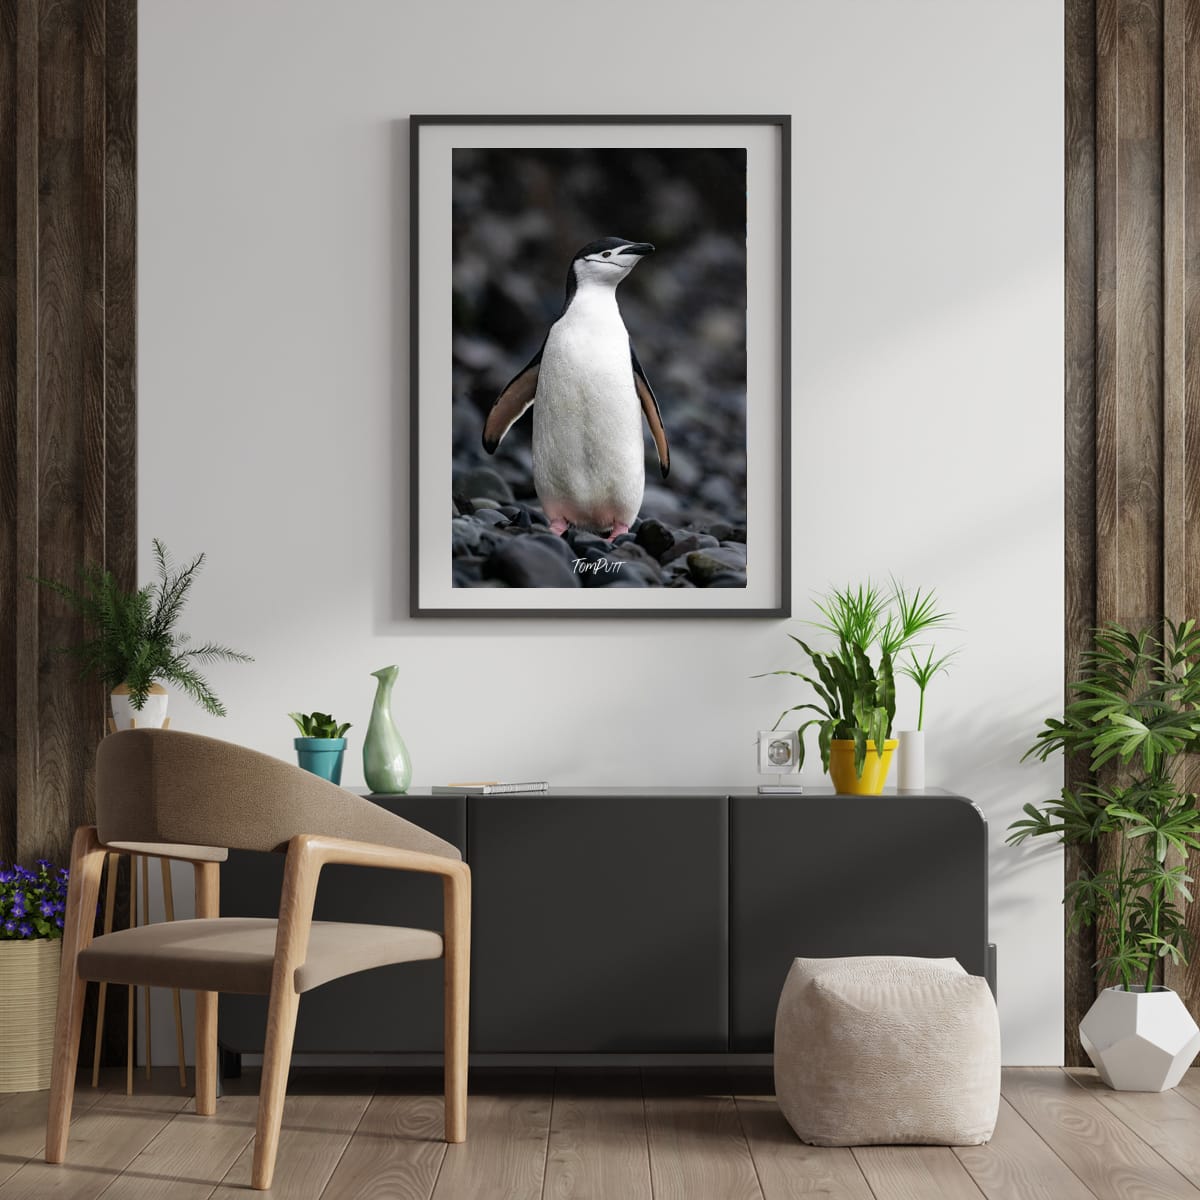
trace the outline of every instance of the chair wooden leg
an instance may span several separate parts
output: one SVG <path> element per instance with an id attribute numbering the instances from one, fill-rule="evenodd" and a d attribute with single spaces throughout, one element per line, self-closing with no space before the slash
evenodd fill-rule
<path id="1" fill-rule="evenodd" d="M 214 992 L 195 992 L 196 1065 L 195 1069 L 196 1113 L 205 1116 L 213 1115 L 216 1110 L 217 1068 L 217 1032 L 218 994 Z M 219 916 L 219 864 L 213 862 L 195 863 L 195 910 L 197 918 L 215 918 Z"/>
<path id="2" fill-rule="evenodd" d="M 61 962 L 46 1140 L 45 1158 L 48 1163 L 62 1163 L 66 1153 L 76 1075 L 86 984 L 78 976 L 78 956 L 92 939 L 104 854 L 93 826 L 78 829 L 73 838 Z"/>
<path id="3" fill-rule="evenodd" d="M 147 985 L 143 990 L 145 1062 L 144 1068 L 147 1081 L 152 1077 L 152 1033 L 151 1010 L 151 988 Z M 148 926 L 151 922 L 150 916 L 149 855 L 141 856 L 142 918 L 142 924 Z"/>
<path id="4" fill-rule="evenodd" d="M 466 1137 L 468 1068 L 471 883 L 469 874 L 464 872 L 443 878 L 444 906 L 444 1053 L 445 1095 L 444 1137 L 448 1143 L 462 1143 Z"/>
<path id="5" fill-rule="evenodd" d="M 251 1185 L 254 1190 L 265 1190 L 271 1187 L 280 1134 L 299 1000 L 299 996 L 291 985 L 272 989 L 269 1007 L 261 1078 Z"/>
<path id="6" fill-rule="evenodd" d="M 180 989 L 172 989 L 178 1068 L 180 1087 L 186 1088 L 187 1080 L 181 999 Z M 160 859 L 164 907 L 164 917 L 167 922 L 174 922 L 173 888 L 170 859 L 165 858 Z"/>
<path id="7" fill-rule="evenodd" d="M 106 855 L 107 879 L 103 928 L 103 934 L 110 934 L 113 929 L 117 880 L 120 856 L 110 852 Z M 98 1087 L 108 982 L 101 980 L 99 984 L 98 1007 L 93 1058 L 92 1087 Z"/>

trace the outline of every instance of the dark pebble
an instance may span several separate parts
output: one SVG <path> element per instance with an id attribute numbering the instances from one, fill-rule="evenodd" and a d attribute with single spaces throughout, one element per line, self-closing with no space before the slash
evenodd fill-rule
<path id="1" fill-rule="evenodd" d="M 514 499 L 513 492 L 508 483 L 494 470 L 488 467 L 476 466 L 455 479 L 455 489 L 473 497 L 486 497 L 501 503 L 511 503 Z"/>
<path id="2" fill-rule="evenodd" d="M 716 548 L 719 544 L 716 539 L 706 534 L 690 533 L 676 539 L 675 544 L 671 547 L 660 557 L 660 561 L 663 565 L 667 565 L 685 555 L 708 548 Z"/>
<path id="3" fill-rule="evenodd" d="M 717 521 L 709 524 L 704 531 L 716 538 L 720 543 L 729 540 L 733 531 L 733 526 L 727 522 Z"/>
<path id="4" fill-rule="evenodd" d="M 502 511 L 502 507 L 500 503 L 495 500 L 485 496 L 472 496 L 471 501 L 475 513 L 479 513 L 483 511 Z"/>
<path id="5" fill-rule="evenodd" d="M 734 527 L 729 534 L 727 538 L 721 539 L 724 541 L 730 541 L 745 544 L 746 540 L 746 531 L 745 527 Z"/>
<path id="6" fill-rule="evenodd" d="M 693 580 L 698 586 L 708 586 L 717 575 L 729 571 L 740 572 L 744 566 L 744 559 L 730 551 L 718 548 L 701 550 L 690 553 L 687 558 L 688 569 Z"/>
<path id="7" fill-rule="evenodd" d="M 596 550 L 602 552 L 608 549 L 608 543 L 600 536 L 587 531 L 572 529 L 566 533 L 566 539 L 570 544 L 577 554 L 583 555 L 589 550 Z"/>
<path id="8" fill-rule="evenodd" d="M 655 558 L 661 560 L 663 555 L 672 547 L 675 541 L 675 536 L 669 528 L 659 521 L 651 519 L 641 521 L 636 534 L 636 542 L 643 547 Z"/>
<path id="9" fill-rule="evenodd" d="M 541 510 L 533 508 L 525 509 L 533 524 L 543 527 L 549 527 L 549 521 Z"/>
<path id="10" fill-rule="evenodd" d="M 535 542 L 549 551 L 556 554 L 565 562 L 569 564 L 577 556 L 564 538 L 541 530 L 533 530 L 524 540 Z"/>
<path id="11" fill-rule="evenodd" d="M 612 546 L 617 547 L 629 544 L 636 544 L 637 540 L 636 534 L 632 532 L 628 532 L 618 536 L 612 540 Z"/>
<path id="12" fill-rule="evenodd" d="M 488 573 L 514 587 L 546 587 L 577 588 L 581 586 L 580 580 L 567 562 L 544 543 L 545 539 L 538 535 L 513 538 L 490 557 L 486 565 Z"/>
<path id="13" fill-rule="evenodd" d="M 745 573 L 733 571 L 722 571 L 712 577 L 707 586 L 711 588 L 744 588 L 747 584 L 747 577 Z"/>
<path id="14" fill-rule="evenodd" d="M 490 526 L 496 526 L 507 525 L 509 520 L 503 513 L 498 510 L 485 509 L 475 513 L 474 520 Z"/>
<path id="15" fill-rule="evenodd" d="M 456 491 L 453 494 L 453 503 L 459 515 L 469 516 L 473 513 L 474 509 L 470 499 L 463 493 Z"/>
<path id="16" fill-rule="evenodd" d="M 481 530 L 480 524 L 469 518 L 458 517 L 452 520 L 451 538 L 452 550 L 467 552 L 480 546 Z"/>

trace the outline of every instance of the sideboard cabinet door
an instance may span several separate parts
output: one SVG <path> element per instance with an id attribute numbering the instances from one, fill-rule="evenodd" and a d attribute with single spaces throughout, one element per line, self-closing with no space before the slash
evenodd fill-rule
<path id="1" fill-rule="evenodd" d="M 987 825 L 979 808 L 960 796 L 919 794 L 900 796 L 735 796 L 731 801 L 731 1049 L 744 1053 L 772 1050 L 775 1012 L 783 981 L 794 958 L 881 955 L 957 958 L 966 971 L 982 976 L 987 972 Z"/>
<path id="2" fill-rule="evenodd" d="M 473 878 L 472 1049 L 482 1052 L 571 1052 L 588 1053 L 725 1051 L 728 1047 L 728 800 L 715 796 L 541 795 L 468 798 L 468 849 Z"/>

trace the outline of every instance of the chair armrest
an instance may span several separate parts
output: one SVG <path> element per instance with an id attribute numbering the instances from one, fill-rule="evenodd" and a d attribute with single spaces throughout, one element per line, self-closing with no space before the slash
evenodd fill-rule
<path id="1" fill-rule="evenodd" d="M 294 849 L 299 858 L 307 859 L 315 868 L 331 863 L 428 873 L 451 877 L 470 876 L 469 867 L 462 860 L 329 836 L 304 834 L 294 837 L 289 843 L 288 855 L 290 859 Z"/>
<path id="2" fill-rule="evenodd" d="M 442 876 L 446 933 L 452 932 L 455 944 L 466 947 L 469 943 L 471 878 L 469 866 L 460 860 L 324 835 L 300 834 L 289 840 L 281 895 L 271 991 L 284 987 L 294 987 L 294 971 L 305 961 L 319 876 L 324 865 L 335 863 L 433 874 Z"/>

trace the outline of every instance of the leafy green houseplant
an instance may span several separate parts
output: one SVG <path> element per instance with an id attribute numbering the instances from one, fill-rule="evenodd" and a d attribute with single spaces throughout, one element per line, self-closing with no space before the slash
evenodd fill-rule
<path id="1" fill-rule="evenodd" d="M 69 872 L 41 859 L 34 868 L 0 863 L 0 1093 L 43 1089 L 49 1085 L 62 940 Z"/>
<path id="2" fill-rule="evenodd" d="M 329 714 L 318 712 L 307 714 L 293 712 L 288 714 L 302 735 L 294 739 L 294 746 L 298 754 L 299 767 L 339 785 L 346 744 L 345 734 L 351 727 L 349 723 L 340 724 Z"/>
<path id="3" fill-rule="evenodd" d="M 300 731 L 302 737 L 317 739 L 335 739 L 342 738 L 351 726 L 349 722 L 339 725 L 331 715 L 317 712 L 310 714 L 293 713 L 288 714 Z"/>
<path id="4" fill-rule="evenodd" d="M 1186 861 L 1191 850 L 1200 848 L 1200 816 L 1195 797 L 1180 784 L 1178 777 L 1183 755 L 1200 750 L 1200 629 L 1190 620 L 1133 630 L 1112 622 L 1096 630 L 1062 717 L 1049 718 L 1025 757 L 1045 761 L 1060 752 L 1083 767 L 1093 780 L 1039 805 L 1025 804 L 1023 817 L 1009 826 L 1009 845 L 1044 836 L 1073 847 L 1106 847 L 1093 865 L 1085 858 L 1064 896 L 1071 931 L 1094 926 L 1098 939 L 1097 981 L 1123 994 L 1136 991 L 1147 998 L 1167 990 L 1156 986 L 1161 962 L 1185 964 L 1190 940 L 1182 905 L 1192 899 Z M 1109 1083 L 1127 1087 L 1104 1062 L 1106 1047 L 1087 1031 L 1101 1003 L 1112 1004 L 1103 992 L 1080 1027 L 1084 1045 Z M 1137 1090 L 1157 1090 L 1174 1084 L 1140 1079 Z M 1173 992 L 1166 995 L 1182 1009 Z"/>
<path id="5" fill-rule="evenodd" d="M 251 657 L 214 641 L 191 647 L 189 637 L 176 628 L 195 577 L 206 559 L 203 553 L 176 572 L 166 547 L 156 538 L 153 543 L 158 580 L 130 593 L 122 588 L 111 571 L 92 565 L 82 569 L 78 588 L 48 578 L 36 580 L 59 595 L 82 617 L 89 634 L 88 640 L 64 651 L 80 660 L 84 675 L 100 679 L 109 689 L 127 688 L 129 709 L 141 714 L 158 683 L 172 683 L 215 717 L 227 715 L 225 708 L 197 667 L 215 661 L 252 662 Z M 113 715 L 121 722 L 116 702 Z"/>
<path id="6" fill-rule="evenodd" d="M 799 762 L 804 763 L 806 731 L 815 726 L 823 770 L 828 772 L 836 742 L 852 743 L 854 775 L 862 777 L 869 749 L 882 761 L 892 731 L 896 705 L 896 656 L 917 644 L 924 633 L 947 623 L 951 614 L 941 611 L 934 591 L 906 590 L 893 580 L 888 589 L 869 583 L 832 590 L 816 602 L 823 620 L 809 623 L 836 640 L 833 650 L 816 650 L 800 637 L 788 634 L 812 663 L 812 672 L 783 669 L 766 673 L 799 678 L 816 692 L 816 701 L 795 705 L 783 711 L 776 723 L 776 729 L 790 713 L 800 711 L 816 713 L 798 726 Z"/>

